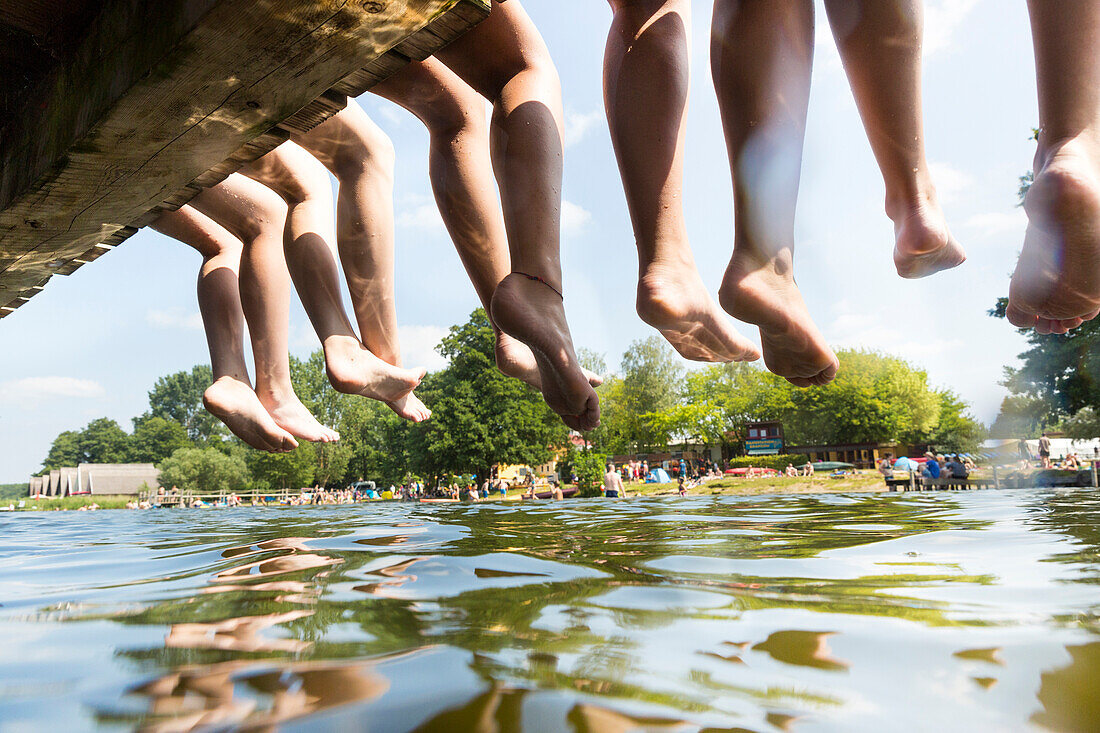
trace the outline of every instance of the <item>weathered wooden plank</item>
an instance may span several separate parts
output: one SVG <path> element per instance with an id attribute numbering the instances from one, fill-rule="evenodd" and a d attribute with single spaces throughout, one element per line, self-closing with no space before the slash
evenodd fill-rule
<path id="1" fill-rule="evenodd" d="M 489 13 L 488 0 L 164 0 L 155 4 L 136 0 L 109 0 L 77 50 L 73 62 L 51 75 L 37 93 L 46 101 L 28 105 L 25 115 L 0 133 L 0 306 L 17 307 L 53 274 L 70 272 L 108 250 L 95 245 L 118 242 L 165 210 L 175 208 L 286 139 L 290 131 L 306 131 L 343 107 L 346 92 L 383 79 L 405 62 L 394 48 L 406 44 L 417 56 L 440 48 Z"/>

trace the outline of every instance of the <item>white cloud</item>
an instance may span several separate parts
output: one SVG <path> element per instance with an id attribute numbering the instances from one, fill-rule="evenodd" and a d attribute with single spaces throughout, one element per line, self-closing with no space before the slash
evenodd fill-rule
<path id="1" fill-rule="evenodd" d="M 447 335 L 449 329 L 438 326 L 424 325 L 406 325 L 398 327 L 398 335 L 402 353 L 402 362 L 407 368 L 424 367 L 431 371 L 439 370 L 445 367 L 448 362 L 434 350 L 443 337 Z"/>
<path id="2" fill-rule="evenodd" d="M 561 211 L 561 227 L 563 232 L 570 234 L 576 234 L 582 231 L 592 218 L 592 214 L 581 206 L 563 199 Z"/>
<path id="3" fill-rule="evenodd" d="M 146 320 L 149 324 L 161 328 L 175 328 L 189 330 L 201 330 L 203 326 L 201 316 L 198 312 L 185 313 L 178 309 L 166 310 L 150 309 L 146 314 Z"/>
<path id="4" fill-rule="evenodd" d="M 929 163 L 929 169 L 941 203 L 949 204 L 961 193 L 971 188 L 974 183 L 973 177 L 968 173 L 943 162 L 934 161 Z"/>
<path id="5" fill-rule="evenodd" d="M 927 58 L 951 45 L 956 32 L 978 4 L 979 0 L 932 0 L 926 4 L 925 13 L 925 25 L 923 51 L 924 57 Z"/>
<path id="6" fill-rule="evenodd" d="M 437 207 L 434 203 L 423 203 L 402 210 L 397 219 L 397 225 L 400 227 L 446 234 L 446 229 Z"/>
<path id="7" fill-rule="evenodd" d="M 964 221 L 963 225 L 976 235 L 990 237 L 1012 234 L 1022 236 L 1027 226 L 1027 217 L 1022 208 L 1016 208 L 1010 211 L 981 213 L 973 215 Z"/>
<path id="8" fill-rule="evenodd" d="M 573 111 L 566 112 L 564 123 L 565 138 L 564 143 L 565 148 L 569 148 L 581 142 L 593 128 L 604 119 L 604 112 L 599 109 L 584 113 Z"/>
<path id="9" fill-rule="evenodd" d="M 88 399 L 102 397 L 106 391 L 98 382 L 91 380 L 57 376 L 40 376 L 23 378 L 0 383 L 0 402 L 18 403 L 24 405 L 32 405 L 45 400 L 54 399 Z"/>

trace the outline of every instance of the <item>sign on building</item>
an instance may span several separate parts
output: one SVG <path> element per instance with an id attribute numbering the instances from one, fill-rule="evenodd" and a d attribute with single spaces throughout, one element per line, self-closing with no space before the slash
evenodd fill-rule
<path id="1" fill-rule="evenodd" d="M 784 452 L 784 442 L 782 422 L 755 422 L 746 424 L 746 438 L 744 442 L 746 455 L 776 455 Z"/>

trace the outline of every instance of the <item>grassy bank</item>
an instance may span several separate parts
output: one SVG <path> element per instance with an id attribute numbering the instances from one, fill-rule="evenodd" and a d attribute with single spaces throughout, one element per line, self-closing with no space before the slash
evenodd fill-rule
<path id="1" fill-rule="evenodd" d="M 21 511 L 45 511 L 76 510 L 83 506 L 88 506 L 95 504 L 102 509 L 123 509 L 128 501 L 130 501 L 135 497 L 121 496 L 72 496 L 42 499 L 33 499 L 25 498 L 25 505 Z M 18 500 L 14 500 L 17 505 Z"/>

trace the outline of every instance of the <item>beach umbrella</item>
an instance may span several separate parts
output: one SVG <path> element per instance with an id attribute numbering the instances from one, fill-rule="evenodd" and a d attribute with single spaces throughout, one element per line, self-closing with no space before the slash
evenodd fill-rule
<path id="1" fill-rule="evenodd" d="M 903 456 L 899 458 L 895 461 L 894 468 L 896 470 L 911 471 L 919 469 L 919 464 L 911 459 Z"/>

